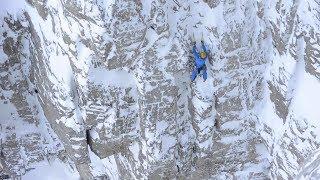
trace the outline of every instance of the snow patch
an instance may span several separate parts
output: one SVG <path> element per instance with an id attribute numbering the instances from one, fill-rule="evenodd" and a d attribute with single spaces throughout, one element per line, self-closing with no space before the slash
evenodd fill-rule
<path id="1" fill-rule="evenodd" d="M 67 56 L 59 55 L 55 56 L 51 56 L 49 59 L 50 65 L 50 67 L 54 74 L 58 79 L 60 81 L 64 82 L 65 84 L 70 86 L 72 82 L 73 72 L 71 68 L 69 60 Z"/>
<path id="2" fill-rule="evenodd" d="M 82 128 L 80 124 L 78 123 L 76 118 L 74 116 L 70 118 L 62 117 L 60 119 L 56 120 L 56 121 L 58 125 L 61 121 L 66 127 L 68 127 L 78 132 L 80 132 Z"/>
<path id="3" fill-rule="evenodd" d="M 318 124 L 320 119 L 320 115 L 319 106 L 314 106 L 320 102 L 320 86 L 319 82 L 316 78 L 309 74 L 306 73 L 306 72 L 302 75 L 301 79 L 297 85 L 295 91 L 295 95 L 292 101 L 292 107 L 291 111 L 296 115 L 298 119 L 308 119 L 308 123 L 309 122 L 319 128 Z M 319 131 L 317 132 L 320 132 L 320 128 Z"/>
<path id="4" fill-rule="evenodd" d="M 120 87 L 132 87 L 136 85 L 135 79 L 133 75 L 124 70 L 108 70 L 100 68 L 95 68 L 95 69 L 89 72 L 89 81 L 95 84 L 100 85 L 107 87 L 111 86 Z"/>
<path id="5" fill-rule="evenodd" d="M 78 172 L 73 170 L 66 164 L 57 159 L 56 159 L 52 162 L 47 162 L 43 161 L 36 164 L 31 168 L 35 168 L 34 169 L 28 172 L 23 176 L 22 175 L 22 180 L 61 180 L 65 179 L 72 180 L 76 180 L 80 179 L 80 176 Z"/>
<path id="6" fill-rule="evenodd" d="M 23 10 L 26 6 L 26 1 L 22 0 L 3 0 L 1 1 L 0 12 L 0 17 L 1 19 L 8 14 L 10 14 L 14 16 L 15 18 L 18 14 L 22 14 Z"/>

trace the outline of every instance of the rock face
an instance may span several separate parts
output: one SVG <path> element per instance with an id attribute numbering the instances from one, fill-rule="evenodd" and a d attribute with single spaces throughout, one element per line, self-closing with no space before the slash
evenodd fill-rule
<path id="1" fill-rule="evenodd" d="M 1 133 L 0 178 L 35 177 L 40 174 L 39 179 L 68 171 L 54 179 L 174 179 L 283 179 L 320 177 L 319 151 L 320 145 L 320 115 L 317 109 L 320 99 L 320 20 L 319 16 L 320 4 L 316 0 L 294 1 L 285 1 L 268 0 L 264 1 L 206 0 L 191 1 L 175 0 L 110 1 L 106 0 L 64 0 L 58 1 L 21 0 L 5 4 L 0 13 L 1 20 L 0 37 L 0 127 Z M 193 35 L 199 43 L 203 37 L 210 52 L 207 64 L 209 77 L 205 83 L 199 76 L 194 83 L 189 81 L 192 68 L 191 39 Z M 16 2 L 20 7 L 12 8 Z"/>

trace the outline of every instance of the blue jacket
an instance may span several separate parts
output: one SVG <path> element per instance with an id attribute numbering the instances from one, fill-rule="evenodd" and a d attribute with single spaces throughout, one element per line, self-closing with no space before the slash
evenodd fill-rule
<path id="1" fill-rule="evenodd" d="M 196 45 L 194 45 L 193 48 L 193 56 L 194 54 L 196 68 L 200 69 L 201 68 L 204 66 L 205 66 L 205 61 L 209 60 L 208 59 L 208 56 L 205 59 L 203 59 L 201 58 L 199 53 L 197 51 Z M 203 51 L 205 51 L 207 55 L 209 54 L 208 53 L 207 49 L 204 44 L 205 43 L 202 43 L 202 47 Z"/>
<path id="2" fill-rule="evenodd" d="M 199 53 L 197 52 L 196 45 L 193 46 L 193 53 L 195 60 L 195 68 L 192 72 L 191 77 L 191 81 L 194 81 L 198 74 L 202 71 L 203 80 L 206 81 L 207 77 L 206 66 L 205 62 L 208 60 L 208 51 L 205 46 L 203 42 L 202 43 L 202 47 L 203 51 L 205 51 L 207 55 L 205 59 L 203 59 L 201 58 Z"/>

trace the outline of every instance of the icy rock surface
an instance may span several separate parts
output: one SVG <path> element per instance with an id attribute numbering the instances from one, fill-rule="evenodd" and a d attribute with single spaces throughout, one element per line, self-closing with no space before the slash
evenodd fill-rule
<path id="1" fill-rule="evenodd" d="M 46 0 L 16 0 L 3 3 L 0 8 L 0 135 L 1 141 L 0 176 L 27 179 L 144 179 L 266 179 L 319 178 L 320 174 L 320 112 L 318 108 L 320 99 L 320 3 L 316 0 L 279 1 L 273 0 L 223 0 L 143 0 L 139 1 L 125 0 Z M 193 33 L 199 44 L 202 35 L 209 50 L 208 79 L 205 83 L 199 76 L 194 83 L 189 82 L 192 69 L 191 38 Z"/>

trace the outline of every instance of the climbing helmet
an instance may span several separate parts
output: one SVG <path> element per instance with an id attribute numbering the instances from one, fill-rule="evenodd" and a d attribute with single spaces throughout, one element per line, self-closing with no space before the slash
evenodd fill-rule
<path id="1" fill-rule="evenodd" d="M 200 53 L 200 57 L 203 59 L 207 57 L 205 56 L 207 56 L 205 51 L 201 51 Z"/>

